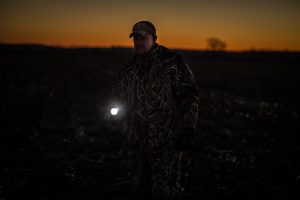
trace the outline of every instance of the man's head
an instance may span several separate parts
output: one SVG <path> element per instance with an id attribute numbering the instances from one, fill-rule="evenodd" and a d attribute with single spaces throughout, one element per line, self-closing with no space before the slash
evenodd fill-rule
<path id="1" fill-rule="evenodd" d="M 151 22 L 147 21 L 140 21 L 133 26 L 132 32 L 129 37 L 133 37 L 134 45 L 136 53 L 141 54 L 143 54 L 149 52 L 149 51 L 155 43 L 157 38 L 156 34 L 156 30 L 154 25 Z"/>

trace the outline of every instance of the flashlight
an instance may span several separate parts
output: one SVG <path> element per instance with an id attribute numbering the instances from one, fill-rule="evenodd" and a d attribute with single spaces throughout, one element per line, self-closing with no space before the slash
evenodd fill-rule
<path id="1" fill-rule="evenodd" d="M 114 116 L 118 114 L 119 108 L 113 107 L 113 109 L 112 107 L 110 111 L 111 115 L 113 115 Z"/>

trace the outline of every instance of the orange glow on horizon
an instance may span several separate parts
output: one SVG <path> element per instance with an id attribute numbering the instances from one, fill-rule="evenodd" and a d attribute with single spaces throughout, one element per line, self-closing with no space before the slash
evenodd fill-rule
<path id="1" fill-rule="evenodd" d="M 133 0 L 124 2 L 119 1 L 102 2 L 91 0 L 85 2 L 76 0 L 71 2 L 66 0 L 56 1 L 47 1 L 39 2 L 32 0 L 16 3 L 16 0 L 12 0 L 0 6 L 0 43 L 22 43 L 41 44 L 68 47 L 84 46 L 89 47 L 107 47 L 116 46 L 133 47 L 132 40 L 128 37 L 132 27 L 137 21 L 146 20 L 153 22 L 157 29 L 158 43 L 170 48 L 202 50 L 207 48 L 207 39 L 211 37 L 219 38 L 227 44 L 227 50 L 240 51 L 254 49 L 300 51 L 300 13 L 300 3 L 293 1 L 274 1 L 272 5 L 256 0 L 240 3 L 233 1 L 226 2 L 217 0 L 213 3 L 203 0 L 195 1 L 189 0 L 183 1 L 179 0 L 171 6 L 167 2 L 141 2 Z"/>
<path id="2" fill-rule="evenodd" d="M 35 37 L 31 39 L 8 38 L 0 41 L 0 43 L 15 44 L 37 44 L 53 46 L 70 47 L 104 47 L 102 48 L 118 47 L 133 48 L 133 43 L 131 39 L 125 39 L 113 40 L 113 38 L 108 38 L 102 41 L 97 37 L 91 38 L 93 37 L 75 38 L 50 38 L 48 39 Z M 228 46 L 226 50 L 232 51 L 257 50 L 279 50 L 300 51 L 300 44 L 292 41 L 282 41 L 282 44 L 276 41 L 275 41 L 273 45 L 268 44 L 263 40 L 257 40 L 253 43 L 245 41 L 246 42 L 237 42 L 232 39 L 227 40 L 223 39 Z M 189 38 L 179 39 L 170 37 L 169 39 L 162 39 L 158 38 L 158 43 L 172 49 L 200 50 L 206 50 L 207 48 L 206 39 L 200 40 L 194 42 L 193 38 Z"/>

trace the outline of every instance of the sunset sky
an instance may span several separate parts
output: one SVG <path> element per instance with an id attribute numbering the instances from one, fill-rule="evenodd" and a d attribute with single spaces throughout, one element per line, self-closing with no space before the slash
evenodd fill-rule
<path id="1" fill-rule="evenodd" d="M 29 43 L 65 46 L 91 46 L 96 47 L 125 46 L 132 46 L 132 40 L 128 37 L 134 24 L 141 20 L 149 20 L 156 26 L 159 43 L 171 48 L 192 49 L 207 49 L 207 38 L 216 37 L 226 42 L 228 50 L 248 50 L 252 48 L 259 49 L 284 50 L 300 50 L 300 0 L 294 0 L 187 0 L 176 0 L 121 1 L 111 0 L 107 1 L 93 0 L 0 0 L 0 43 Z"/>

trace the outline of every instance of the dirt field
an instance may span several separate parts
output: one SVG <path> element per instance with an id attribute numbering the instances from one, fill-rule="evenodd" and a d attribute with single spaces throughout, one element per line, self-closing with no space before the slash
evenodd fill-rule
<path id="1" fill-rule="evenodd" d="M 121 156 L 122 138 L 120 131 L 111 127 L 105 116 L 108 111 L 109 93 L 118 72 L 130 59 L 133 52 L 129 49 L 65 49 L 36 46 L 16 46 L 0 45 L 0 68 L 1 93 L 0 104 L 1 135 L 0 172 L 0 199 L 132 199 L 128 174 Z M 189 186 L 180 199 L 253 199 L 257 198 L 272 199 L 297 199 L 300 179 L 299 113 L 300 91 L 299 77 L 300 71 L 300 53 L 278 52 L 255 52 L 235 53 L 189 52 L 179 51 L 191 65 L 199 85 L 201 96 L 198 129 L 198 133 L 192 153 L 194 158 Z"/>

